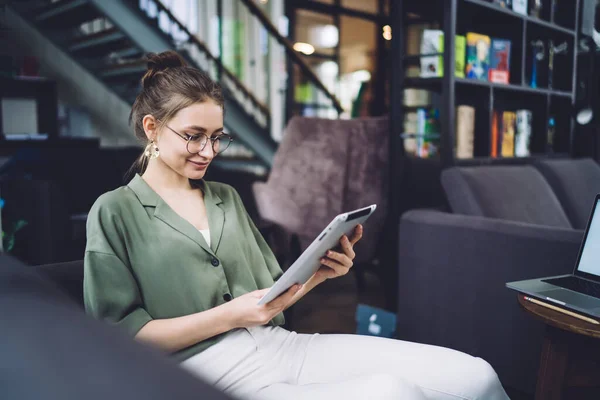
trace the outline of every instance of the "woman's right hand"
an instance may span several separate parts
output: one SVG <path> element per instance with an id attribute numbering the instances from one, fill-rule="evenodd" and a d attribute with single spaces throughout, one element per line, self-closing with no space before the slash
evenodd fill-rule
<path id="1" fill-rule="evenodd" d="M 293 297 L 300 289 L 301 285 L 296 284 L 279 296 L 267 304 L 261 305 L 257 305 L 258 301 L 268 292 L 270 288 L 249 292 L 226 303 L 223 306 L 228 308 L 227 313 L 232 318 L 233 328 L 243 328 L 264 325 L 284 310 Z"/>

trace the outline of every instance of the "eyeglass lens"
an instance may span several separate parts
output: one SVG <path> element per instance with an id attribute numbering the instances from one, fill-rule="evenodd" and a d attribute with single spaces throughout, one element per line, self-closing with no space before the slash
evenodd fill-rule
<path id="1" fill-rule="evenodd" d="M 204 135 L 199 135 L 187 141 L 187 148 L 188 152 L 193 154 L 201 152 L 207 143 L 209 139 Z M 221 153 L 229 147 L 230 143 L 230 139 L 228 135 L 223 134 L 213 139 L 213 143 L 212 145 L 214 154 L 218 154 Z"/>

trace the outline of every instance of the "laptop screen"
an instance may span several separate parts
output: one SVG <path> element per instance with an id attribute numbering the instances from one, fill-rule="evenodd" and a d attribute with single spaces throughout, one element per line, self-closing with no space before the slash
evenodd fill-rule
<path id="1" fill-rule="evenodd" d="M 600 199 L 596 203 L 592 218 L 582 251 L 580 261 L 577 269 L 579 271 L 595 275 L 600 277 L 600 220 L 598 206 Z"/>

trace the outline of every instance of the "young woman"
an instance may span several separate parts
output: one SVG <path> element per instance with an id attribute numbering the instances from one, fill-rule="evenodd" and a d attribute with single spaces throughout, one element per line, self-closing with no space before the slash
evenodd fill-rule
<path id="1" fill-rule="evenodd" d="M 353 335 L 307 335 L 288 331 L 280 327 L 284 321 L 282 312 L 324 281 L 348 273 L 354 257 L 353 245 L 362 237 L 362 227 L 358 225 L 350 239 L 344 235 L 340 241 L 342 252 L 329 252 L 322 260 L 322 267 L 301 287 L 294 287 L 267 305 L 257 306 L 258 301 L 283 273 L 273 254 L 248 215 L 237 192 L 228 185 L 202 180 L 214 157 L 226 149 L 231 139 L 223 131 L 224 101 L 220 87 L 202 72 L 187 66 L 175 52 L 148 55 L 148 69 L 142 80 L 142 89 L 133 106 L 130 117 L 136 135 L 148 144 L 136 166 L 138 172 L 128 185 L 102 195 L 91 208 L 87 228 L 87 246 L 85 256 L 84 294 L 86 309 L 92 315 L 120 326 L 137 339 L 161 348 L 181 362 L 181 366 L 228 393 L 246 399 L 507 399 L 494 370 L 483 360 L 449 349 L 388 339 Z"/>

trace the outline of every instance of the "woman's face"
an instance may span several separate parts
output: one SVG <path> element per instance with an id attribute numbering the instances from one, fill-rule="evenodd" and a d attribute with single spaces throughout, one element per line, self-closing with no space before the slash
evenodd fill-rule
<path id="1" fill-rule="evenodd" d="M 181 110 L 160 130 L 156 143 L 159 149 L 160 155 L 158 159 L 179 174 L 189 179 L 202 179 L 208 167 L 215 155 L 212 146 L 212 142 L 208 141 L 203 149 L 192 155 L 186 148 L 187 142 L 182 136 L 186 138 L 204 134 L 209 137 L 213 137 L 223 133 L 223 108 L 211 100 L 201 103 L 197 103 Z M 190 142 L 189 147 L 192 151 L 195 143 L 196 148 L 200 136 Z"/>

